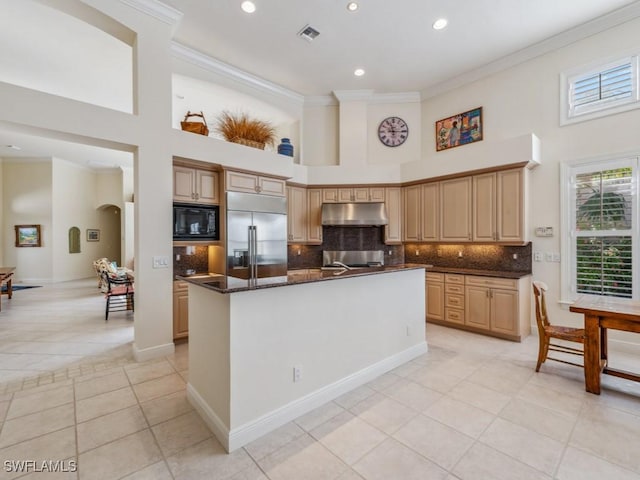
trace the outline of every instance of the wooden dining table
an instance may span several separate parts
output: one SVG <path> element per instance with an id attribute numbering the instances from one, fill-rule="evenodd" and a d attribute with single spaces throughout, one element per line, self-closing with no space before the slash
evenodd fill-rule
<path id="1" fill-rule="evenodd" d="M 0 293 L 0 311 L 1 309 L 1 298 L 3 294 L 6 294 L 9 299 L 13 298 L 12 297 L 12 281 L 14 272 L 16 267 L 0 267 L 0 286 L 5 285 L 7 286 L 6 292 Z"/>
<path id="2" fill-rule="evenodd" d="M 608 374 L 634 381 L 640 381 L 640 375 L 631 372 L 615 369 L 608 366 L 607 340 L 607 329 L 612 329 L 636 333 L 640 333 L 640 302 L 631 299 L 610 297 L 590 297 L 584 296 L 578 298 L 570 307 L 570 311 L 584 314 L 585 335 L 584 352 L 584 370 L 586 391 L 595 394 L 601 394 L 601 373 Z"/>

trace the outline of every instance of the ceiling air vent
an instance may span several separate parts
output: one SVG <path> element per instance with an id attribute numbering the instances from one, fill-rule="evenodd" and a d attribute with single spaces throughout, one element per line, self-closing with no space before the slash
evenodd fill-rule
<path id="1" fill-rule="evenodd" d="M 298 34 L 299 36 L 309 42 L 313 41 L 313 40 L 321 33 L 309 25 L 306 25 Z"/>

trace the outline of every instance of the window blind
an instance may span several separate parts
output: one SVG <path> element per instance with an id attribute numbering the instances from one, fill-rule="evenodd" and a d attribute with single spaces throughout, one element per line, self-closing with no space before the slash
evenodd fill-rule
<path id="1" fill-rule="evenodd" d="M 632 62 L 628 62 L 604 71 L 595 73 L 576 80 L 573 86 L 571 101 L 574 109 L 578 110 L 583 106 L 595 103 L 606 103 L 631 98 L 633 94 L 633 75 Z"/>

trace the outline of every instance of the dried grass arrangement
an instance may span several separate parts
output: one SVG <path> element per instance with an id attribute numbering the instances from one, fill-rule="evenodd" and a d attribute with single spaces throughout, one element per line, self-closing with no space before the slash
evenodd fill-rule
<path id="1" fill-rule="evenodd" d="M 215 130 L 223 136 L 225 140 L 235 143 L 242 144 L 256 148 L 264 149 L 266 145 L 274 146 L 276 137 L 275 128 L 268 122 L 255 119 L 250 119 L 246 113 L 239 113 L 235 114 L 228 111 L 224 111 L 217 117 L 217 123 Z"/>

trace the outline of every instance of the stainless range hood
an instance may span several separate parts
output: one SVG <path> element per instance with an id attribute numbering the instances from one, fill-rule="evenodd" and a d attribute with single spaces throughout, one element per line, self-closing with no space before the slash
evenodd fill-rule
<path id="1" fill-rule="evenodd" d="M 384 203 L 326 203 L 322 205 L 322 225 L 331 226 L 380 226 L 388 224 L 388 218 L 386 212 Z"/>

